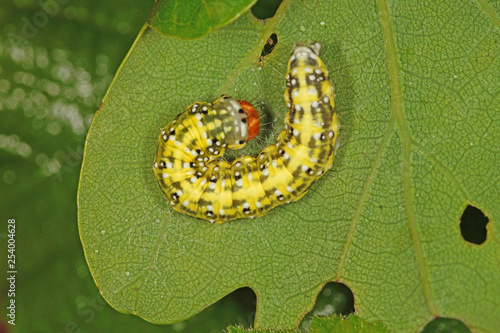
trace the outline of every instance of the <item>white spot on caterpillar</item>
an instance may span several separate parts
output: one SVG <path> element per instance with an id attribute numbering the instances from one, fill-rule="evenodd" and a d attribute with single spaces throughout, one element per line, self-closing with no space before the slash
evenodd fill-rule
<path id="1" fill-rule="evenodd" d="M 285 100 L 290 112 L 285 116 L 285 125 L 286 131 L 279 135 L 276 144 L 268 147 L 256 158 L 240 163 L 230 164 L 224 158 L 222 148 L 228 145 L 224 131 L 231 134 L 230 145 L 242 145 L 246 143 L 249 127 L 240 113 L 241 104 L 229 96 L 224 95 L 212 104 L 203 102 L 193 104 L 184 112 L 193 112 L 194 117 L 178 117 L 179 121 L 175 119 L 162 130 L 154 166 L 154 170 L 163 191 L 174 209 L 186 214 L 212 222 L 220 222 L 241 217 L 259 217 L 280 204 L 294 201 L 303 195 L 307 182 L 316 181 L 328 168 L 324 166 L 331 160 L 333 151 L 339 146 L 338 133 L 338 118 L 333 109 L 333 86 L 321 61 L 311 61 L 318 58 L 320 46 L 318 43 L 308 46 L 296 46 L 289 61 L 297 60 L 296 65 L 288 64 L 287 82 Z M 226 217 L 223 207 L 233 210 L 232 193 L 237 193 L 244 186 L 258 186 L 267 192 L 271 191 L 273 198 L 268 199 L 258 191 L 248 193 L 248 202 L 236 201 L 241 203 L 239 207 L 235 207 L 237 213 Z M 198 202 L 181 197 L 183 191 L 190 192 L 195 183 L 204 187 L 195 189 L 203 192 L 206 185 L 207 191 Z M 283 177 L 283 173 L 292 173 L 296 177 L 288 183 L 283 183 L 289 177 Z M 161 177 L 173 177 L 172 182 L 162 181 Z M 262 204 L 257 198 L 267 200 L 272 199 L 270 203 Z M 220 209 L 218 213 L 213 211 L 214 207 Z M 324 119 L 329 119 L 326 128 Z M 200 207 L 200 202 L 205 202 L 204 207 Z M 318 86 L 317 81 L 325 82 Z M 192 208 L 186 210 L 182 205 Z M 201 107 L 204 112 L 196 110 Z M 203 117 L 207 113 L 211 117 Z"/>

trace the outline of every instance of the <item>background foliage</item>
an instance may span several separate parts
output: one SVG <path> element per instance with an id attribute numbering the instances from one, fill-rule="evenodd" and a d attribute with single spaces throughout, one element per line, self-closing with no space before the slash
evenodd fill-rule
<path id="1" fill-rule="evenodd" d="M 148 17 L 152 3 L 124 1 L 119 7 L 108 2 L 69 0 L 54 6 L 49 0 L 42 6 L 37 0 L 18 0 L 0 5 L 0 219 L 17 218 L 17 259 L 20 273 L 18 276 L 17 311 L 17 327 L 6 326 L 2 315 L 0 329 L 24 332 L 58 331 L 216 331 L 230 323 L 246 324 L 253 322 L 254 294 L 247 289 L 234 294 L 185 322 L 173 326 L 154 326 L 134 316 L 117 313 L 100 296 L 89 273 L 81 248 L 76 226 L 76 190 L 85 137 L 93 114 L 138 31 Z M 464 107 L 478 113 L 498 108 L 498 8 L 485 1 L 462 3 L 462 6 L 422 6 L 419 11 L 405 2 L 390 8 L 394 13 L 412 13 L 420 19 L 402 20 L 393 24 L 396 31 L 399 32 L 399 51 L 408 57 L 399 59 L 407 66 L 401 75 L 405 80 L 402 86 L 408 98 L 404 101 L 412 121 L 409 130 L 418 140 L 413 143 L 426 143 L 430 148 L 449 145 L 449 161 L 461 153 L 470 164 L 426 164 L 425 168 L 458 170 L 457 174 L 449 173 L 447 180 L 459 179 L 468 190 L 457 195 L 472 202 L 486 204 L 489 213 L 498 208 L 498 174 L 480 166 L 491 165 L 498 161 L 498 119 L 495 113 L 487 112 L 483 120 L 467 116 L 467 112 L 440 113 L 435 117 L 421 118 L 410 110 L 439 111 L 434 102 L 439 101 L 447 110 L 463 110 Z M 490 281 L 466 278 L 458 287 L 483 284 L 476 293 L 468 293 L 467 301 L 464 298 L 454 299 L 455 293 L 443 293 L 440 287 L 434 292 L 441 293 L 439 308 L 482 310 L 478 306 L 492 294 Z M 445 252 L 450 259 L 444 266 L 452 267 L 456 260 L 459 264 L 468 266 L 474 276 L 476 262 L 474 255 L 460 264 L 461 252 L 451 249 Z M 346 30 L 339 30 L 343 37 L 349 36 L 360 41 L 360 50 L 366 50 L 362 42 L 363 34 L 351 28 L 357 20 L 350 20 Z M 457 197 L 456 192 L 448 192 L 435 197 L 439 203 L 437 214 L 450 208 L 443 199 Z M 494 280 L 498 275 L 493 262 L 484 262 L 483 269 Z M 447 137 L 442 130 L 465 129 L 464 136 Z M 431 223 L 428 234 L 439 237 L 445 231 Z M 431 187 L 440 183 L 438 177 L 423 185 L 436 193 L 444 190 Z M 366 73 L 377 74 L 374 67 L 356 63 Z M 357 112 L 358 122 L 378 120 Z M 343 110 L 358 111 L 373 99 Z M 345 95 L 352 93 L 350 81 L 343 81 Z M 342 9 L 356 16 L 363 12 L 347 6 Z M 462 253 L 481 253 L 481 248 L 471 246 Z M 5 230 L 0 230 L 0 247 L 5 245 Z M 375 63 L 384 62 L 382 54 L 367 55 L 377 57 Z M 485 148 L 492 154 L 473 154 Z M 490 199 L 485 201 L 478 193 L 484 191 Z M 5 280 L 1 281 L 2 297 L 6 290 Z M 440 257 L 429 257 L 440 267 Z M 482 179 L 477 184 L 468 182 L 469 178 Z M 449 275 L 441 276 L 443 283 L 449 283 Z M 416 154 L 414 162 L 425 162 Z M 5 299 L 0 297 L 0 306 L 4 309 Z M 409 69 L 426 71 L 417 75 Z M 496 237 L 490 223 L 490 237 Z M 419 131 L 430 127 L 431 133 Z M 412 90 L 412 83 L 421 89 Z M 410 29 L 412 38 L 406 39 Z M 4 268 L 5 257 L 0 258 Z M 460 210 L 456 211 L 457 224 Z M 422 89 L 434 85 L 435 89 Z"/>

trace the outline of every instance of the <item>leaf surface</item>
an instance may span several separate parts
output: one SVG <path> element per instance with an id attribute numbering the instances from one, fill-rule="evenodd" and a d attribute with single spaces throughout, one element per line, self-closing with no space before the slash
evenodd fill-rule
<path id="1" fill-rule="evenodd" d="M 133 313 L 155 323 L 171 323 L 188 318 L 237 288 L 248 286 L 257 293 L 256 327 L 294 328 L 310 310 L 321 287 L 329 281 L 341 281 L 353 290 L 357 314 L 365 320 L 381 320 L 391 331 L 416 332 L 436 316 L 457 318 L 479 331 L 494 331 L 499 324 L 500 274 L 500 248 L 496 224 L 500 213 L 499 190 L 500 169 L 499 46 L 498 16 L 494 7 L 482 1 L 456 4 L 438 0 L 425 5 L 415 2 L 379 2 L 285 1 L 274 17 L 264 24 L 247 13 L 229 25 L 193 42 L 164 36 L 146 24 L 126 58 L 94 120 L 88 136 L 79 192 L 80 233 L 91 271 L 104 297 L 119 311 Z M 194 101 L 213 101 L 223 92 L 254 103 L 268 123 L 261 138 L 244 151 L 256 155 L 264 146 L 275 142 L 287 111 L 283 98 L 286 66 L 292 46 L 297 42 L 320 42 L 323 47 L 321 55 L 336 87 L 336 105 L 341 121 L 341 143 L 332 170 L 322 177 L 299 202 L 277 208 L 261 218 L 214 225 L 184 216 L 170 209 L 154 177 L 152 166 L 161 129 Z M 468 203 L 479 207 L 489 218 L 487 239 L 481 246 L 465 242 L 460 233 L 460 217 Z M 273 51 L 258 65 L 258 58 L 266 40 L 274 32 L 279 40 Z"/>
<path id="2" fill-rule="evenodd" d="M 254 4 L 257 0 L 241 0 L 237 1 L 227 0 L 192 0 L 188 1 L 182 0 L 166 0 L 162 1 L 157 1 L 149 19 L 149 26 L 166 35 L 187 39 L 193 39 L 201 37 L 219 27 L 226 25 L 234 20 Z"/>

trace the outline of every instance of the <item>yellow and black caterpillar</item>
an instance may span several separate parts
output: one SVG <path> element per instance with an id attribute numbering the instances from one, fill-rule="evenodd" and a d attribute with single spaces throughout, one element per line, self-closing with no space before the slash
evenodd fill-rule
<path id="1" fill-rule="evenodd" d="M 277 206 L 296 201 L 304 195 L 315 181 L 331 168 L 335 152 L 339 144 L 339 120 L 334 108 L 334 88 L 324 64 L 319 57 L 320 43 L 314 43 L 309 46 L 295 45 L 287 67 L 285 99 L 289 111 L 285 119 L 285 128 L 280 134 L 276 143 L 265 148 L 257 157 L 243 156 L 236 159 L 231 163 L 217 159 L 224 154 L 225 148 L 241 149 L 254 134 L 248 124 L 251 117 L 244 112 L 242 103 L 225 94 L 213 103 L 198 102 L 191 105 L 162 130 L 154 164 L 154 171 L 160 186 L 171 206 L 180 213 L 212 222 L 222 222 L 236 219 L 260 217 Z"/>

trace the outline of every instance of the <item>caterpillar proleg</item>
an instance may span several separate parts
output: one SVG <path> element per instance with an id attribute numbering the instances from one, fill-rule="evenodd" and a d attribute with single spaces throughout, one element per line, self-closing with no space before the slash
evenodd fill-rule
<path id="1" fill-rule="evenodd" d="M 321 46 L 318 42 L 307 46 L 296 44 L 289 59 L 286 76 L 285 102 L 289 111 L 285 118 L 285 128 L 280 134 L 276 143 L 264 148 L 257 157 L 243 156 L 236 158 L 232 163 L 219 159 L 226 149 L 240 149 L 256 135 L 255 115 L 250 115 L 248 103 L 223 95 L 213 103 L 198 102 L 191 105 L 162 130 L 153 168 L 160 186 L 170 204 L 176 211 L 200 219 L 218 223 L 238 219 L 259 217 L 266 214 L 275 207 L 296 201 L 303 197 L 314 182 L 320 178 L 332 165 L 335 152 L 339 145 L 339 120 L 334 107 L 334 88 L 324 64 L 319 55 Z"/>

